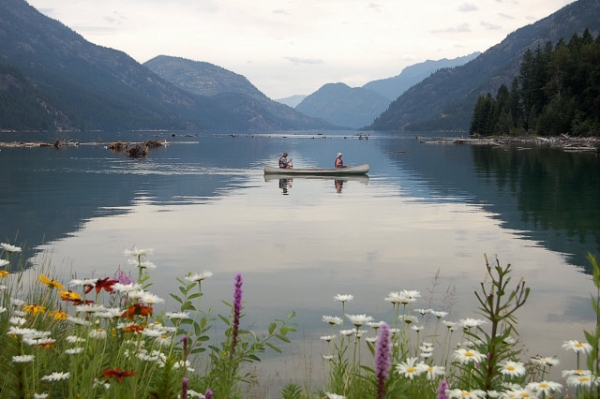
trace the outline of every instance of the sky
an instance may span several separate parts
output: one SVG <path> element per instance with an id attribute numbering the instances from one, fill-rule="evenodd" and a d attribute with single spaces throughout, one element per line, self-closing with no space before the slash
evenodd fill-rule
<path id="1" fill-rule="evenodd" d="M 123 51 L 141 64 L 161 54 L 210 63 L 244 76 L 263 93 L 273 99 L 312 94 L 325 84 L 342 82 L 352 87 L 359 87 L 371 81 L 398 76 L 405 67 L 429 60 L 450 59 L 489 49 L 518 29 L 551 15 L 574 0 L 290 0 L 28 0 L 29 4 L 44 14 L 63 23 L 92 43 Z"/>

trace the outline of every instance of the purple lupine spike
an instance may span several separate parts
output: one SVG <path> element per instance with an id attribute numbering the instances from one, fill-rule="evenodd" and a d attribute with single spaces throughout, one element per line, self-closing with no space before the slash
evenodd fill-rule
<path id="1" fill-rule="evenodd" d="M 389 372 L 391 365 L 391 333 L 389 327 L 386 323 L 382 323 L 379 330 L 379 336 L 376 344 L 375 357 L 375 364 L 377 383 L 377 398 L 382 399 L 385 394 L 385 385 L 386 381 L 389 377 Z"/>
<path id="2" fill-rule="evenodd" d="M 182 383 L 181 399 L 187 399 L 187 395 L 189 379 L 186 377 L 184 377 Z"/>
<path id="3" fill-rule="evenodd" d="M 131 279 L 125 272 L 119 269 L 117 272 L 117 275 L 116 280 L 120 283 L 124 285 L 127 285 L 132 284 L 133 281 Z"/>
<path id="4" fill-rule="evenodd" d="M 242 301 L 242 288 L 243 282 L 241 273 L 237 273 L 235 277 L 235 286 L 234 297 L 233 310 L 232 341 L 231 345 L 230 358 L 234 357 L 235 350 L 237 343 L 238 338 L 239 324 L 241 315 Z"/>
<path id="5" fill-rule="evenodd" d="M 445 379 L 440 382 L 440 383 L 437 394 L 437 399 L 449 399 L 449 397 L 447 393 L 449 389 L 449 386 L 446 380 Z"/>
<path id="6" fill-rule="evenodd" d="M 206 399 L 211 399 L 213 398 L 213 394 L 211 390 L 209 389 L 207 389 L 204 396 L 205 398 Z"/>

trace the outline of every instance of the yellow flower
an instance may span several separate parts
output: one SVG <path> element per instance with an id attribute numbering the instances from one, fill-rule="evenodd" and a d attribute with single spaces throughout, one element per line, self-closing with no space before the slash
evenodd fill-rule
<path id="1" fill-rule="evenodd" d="M 57 320 L 66 320 L 68 316 L 68 314 L 64 312 L 54 310 L 56 311 L 51 311 L 49 314 L 49 316 L 53 317 Z"/>
<path id="2" fill-rule="evenodd" d="M 59 291 L 58 293 L 62 300 L 79 300 L 82 298 L 81 297 L 78 293 L 71 291 Z"/>
<path id="3" fill-rule="evenodd" d="M 45 275 L 41 274 L 38 279 L 43 283 L 47 285 L 52 288 L 56 288 L 60 290 L 67 290 L 65 289 L 67 288 L 57 281 L 48 279 Z"/>
<path id="4" fill-rule="evenodd" d="M 0 270 L 0 278 L 3 278 L 9 275 L 9 272 L 5 270 Z"/>
<path id="5" fill-rule="evenodd" d="M 33 313 L 33 315 L 37 315 L 39 313 L 44 313 L 46 309 L 46 307 L 39 305 L 25 305 L 23 308 L 24 311 L 29 313 Z"/>

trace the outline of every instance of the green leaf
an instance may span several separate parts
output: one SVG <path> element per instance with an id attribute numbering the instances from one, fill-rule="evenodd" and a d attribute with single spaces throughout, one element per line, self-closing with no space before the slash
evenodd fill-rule
<path id="1" fill-rule="evenodd" d="M 268 342 L 265 343 L 265 344 L 272 349 L 279 353 L 282 353 L 281 349 L 277 346 L 275 344 Z"/>
<path id="2" fill-rule="evenodd" d="M 277 324 L 275 323 L 271 323 L 269 326 L 268 330 L 268 334 L 271 335 L 272 335 L 275 330 L 277 326 Z"/>
<path id="3" fill-rule="evenodd" d="M 194 349 L 189 353 L 194 354 L 201 353 L 206 351 L 206 348 L 202 347 L 199 347 Z"/>
<path id="4" fill-rule="evenodd" d="M 181 304 L 182 302 L 183 304 L 183 300 L 179 297 L 176 295 L 172 293 L 171 292 L 170 296 L 175 299 L 175 300 Z"/>
<path id="5" fill-rule="evenodd" d="M 227 318 L 221 315 L 218 315 L 220 319 L 224 322 L 229 326 L 230 326 L 230 320 Z"/>
<path id="6" fill-rule="evenodd" d="M 285 335 L 279 334 L 275 334 L 276 337 L 282 341 L 288 343 L 290 343 L 290 341 Z"/>

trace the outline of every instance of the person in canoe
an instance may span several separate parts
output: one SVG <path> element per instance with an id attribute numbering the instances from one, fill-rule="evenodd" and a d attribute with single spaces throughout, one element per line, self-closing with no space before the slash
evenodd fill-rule
<path id="1" fill-rule="evenodd" d="M 279 168 L 291 168 L 293 167 L 291 163 L 292 161 L 291 157 L 288 161 L 287 156 L 288 156 L 287 152 L 284 152 L 280 158 L 278 164 L 279 164 Z"/>
<path id="2" fill-rule="evenodd" d="M 337 157 L 335 161 L 335 168 L 345 168 L 348 166 L 344 165 L 342 158 L 343 154 L 341 152 L 337 154 Z"/>

